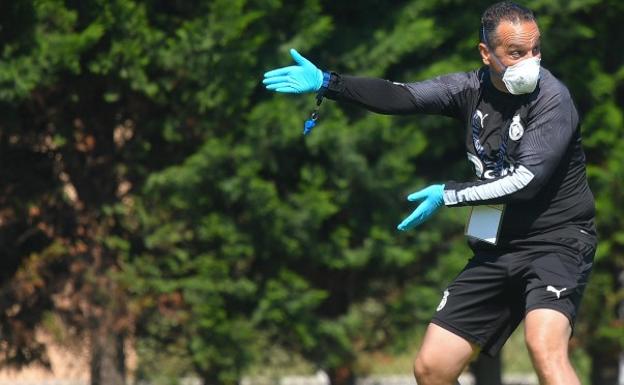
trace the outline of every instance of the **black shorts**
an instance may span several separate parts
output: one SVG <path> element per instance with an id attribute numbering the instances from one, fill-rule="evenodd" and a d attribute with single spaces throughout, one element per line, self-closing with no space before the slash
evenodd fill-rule
<path id="1" fill-rule="evenodd" d="M 577 238 L 562 238 L 546 241 L 535 241 L 528 245 L 503 252 L 477 252 L 458 276 L 447 288 L 433 318 L 432 322 L 480 346 L 483 352 L 490 355 L 496 355 L 528 311 L 538 308 L 547 308 L 559 311 L 568 317 L 572 328 L 591 269 L 596 248 L 596 238 L 581 235 Z"/>

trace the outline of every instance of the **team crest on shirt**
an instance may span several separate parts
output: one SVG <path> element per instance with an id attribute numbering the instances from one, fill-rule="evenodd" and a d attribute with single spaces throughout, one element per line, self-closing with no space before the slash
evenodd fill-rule
<path id="1" fill-rule="evenodd" d="M 519 114 L 518 114 L 514 116 L 509 128 L 509 138 L 514 141 L 517 141 L 523 136 L 524 132 L 524 128 L 520 120 L 520 118 Z"/>

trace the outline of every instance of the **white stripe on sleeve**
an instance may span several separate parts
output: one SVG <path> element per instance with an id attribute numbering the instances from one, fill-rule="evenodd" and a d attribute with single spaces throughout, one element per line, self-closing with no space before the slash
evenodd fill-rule
<path id="1" fill-rule="evenodd" d="M 521 165 L 515 169 L 513 173 L 509 174 L 504 177 L 491 182 L 478 185 L 459 190 L 444 190 L 444 201 L 445 205 L 455 205 L 461 203 L 465 203 L 489 200 L 512 194 L 527 186 L 534 179 L 534 174 L 525 167 Z"/>

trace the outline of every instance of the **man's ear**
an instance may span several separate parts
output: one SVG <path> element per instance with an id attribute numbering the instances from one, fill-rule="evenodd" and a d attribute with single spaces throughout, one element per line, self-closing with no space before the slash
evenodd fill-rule
<path id="1" fill-rule="evenodd" d="M 482 41 L 478 46 L 479 52 L 481 56 L 482 60 L 484 64 L 489 66 L 490 64 L 490 52 L 487 46 Z"/>

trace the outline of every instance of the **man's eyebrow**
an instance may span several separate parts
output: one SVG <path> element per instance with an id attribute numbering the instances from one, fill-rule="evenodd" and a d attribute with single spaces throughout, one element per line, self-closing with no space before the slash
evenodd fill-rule
<path id="1" fill-rule="evenodd" d="M 526 47 L 525 45 L 515 44 L 517 43 L 512 43 L 506 47 L 510 50 L 513 49 L 525 49 Z M 541 45 L 541 38 L 538 38 L 532 46 L 534 47 L 537 46 Z"/>

